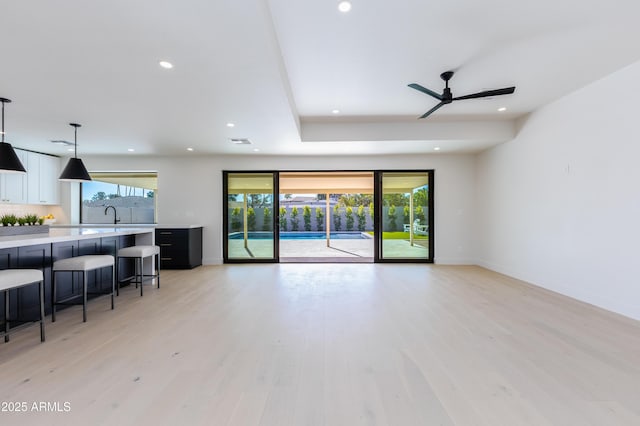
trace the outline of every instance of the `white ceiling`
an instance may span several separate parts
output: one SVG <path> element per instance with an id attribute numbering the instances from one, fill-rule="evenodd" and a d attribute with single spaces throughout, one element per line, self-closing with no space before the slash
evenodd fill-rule
<path id="1" fill-rule="evenodd" d="M 514 119 L 640 59 L 640 2 L 633 0 L 539 0 L 535 1 L 499 0 L 426 1 L 422 0 L 352 0 L 353 10 L 345 15 L 337 10 L 337 0 L 152 0 L 88 2 L 84 0 L 0 0 L 0 95 L 14 100 L 6 108 L 6 139 L 17 147 L 68 156 L 66 148 L 49 143 L 54 139 L 73 140 L 73 130 L 67 123 L 74 121 L 84 125 L 79 131 L 79 154 L 119 154 L 198 155 L 204 153 L 253 153 L 255 147 L 263 154 L 367 154 L 432 152 L 436 145 L 444 152 L 474 152 L 509 139 L 515 134 Z M 436 104 L 435 100 L 406 86 L 415 82 L 441 93 L 443 85 L 438 74 L 449 69 L 457 71 L 450 84 L 455 95 L 515 85 L 515 94 L 487 100 L 467 100 L 445 106 L 426 120 L 415 119 Z M 229 138 L 249 138 L 254 145 L 232 145 Z M 167 71 L 158 66 L 159 60 L 173 61 L 175 68 Z M 499 106 L 507 106 L 507 113 L 496 112 Z M 611 100 L 603 93 L 603 108 Z"/>

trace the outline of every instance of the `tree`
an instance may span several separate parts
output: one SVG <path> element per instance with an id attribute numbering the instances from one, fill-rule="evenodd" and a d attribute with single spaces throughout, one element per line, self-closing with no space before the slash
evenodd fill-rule
<path id="1" fill-rule="evenodd" d="M 316 227 L 318 231 L 322 231 L 323 230 L 324 220 L 324 213 L 322 208 L 318 207 L 317 206 L 315 210 L 316 216 Z"/>
<path id="2" fill-rule="evenodd" d="M 311 210 L 309 206 L 307 205 L 306 204 L 303 208 L 303 215 L 304 227 L 305 231 L 311 231 Z"/>
<path id="3" fill-rule="evenodd" d="M 374 211 L 374 204 L 375 203 L 371 202 L 369 204 L 369 214 L 371 218 L 373 224 L 375 212 Z"/>
<path id="4" fill-rule="evenodd" d="M 406 205 L 405 205 L 403 209 L 403 223 L 409 223 L 410 219 L 410 207 Z"/>
<path id="5" fill-rule="evenodd" d="M 255 211 L 253 207 L 248 207 L 247 210 L 247 226 L 249 231 L 255 231 L 256 223 L 256 216 Z"/>
<path id="6" fill-rule="evenodd" d="M 99 191 L 92 196 L 92 201 L 96 201 L 103 200 L 107 199 L 106 193 L 102 191 Z"/>
<path id="7" fill-rule="evenodd" d="M 357 212 L 358 224 L 358 230 L 362 232 L 363 231 L 365 230 L 366 224 L 366 216 L 364 211 L 364 207 L 365 206 L 361 205 L 358 208 Z"/>
<path id="8" fill-rule="evenodd" d="M 421 187 L 421 188 L 415 191 L 414 194 L 414 205 L 420 206 L 424 206 L 423 207 L 428 205 L 428 195 L 427 188 L 425 187 Z"/>
<path id="9" fill-rule="evenodd" d="M 396 206 L 403 206 L 409 204 L 409 195 L 404 193 L 390 193 L 383 195 L 383 206 L 389 206 L 393 205 Z"/>
<path id="10" fill-rule="evenodd" d="M 291 210 L 290 216 L 291 220 L 291 227 L 292 231 L 298 231 L 299 224 L 297 219 L 299 212 L 298 208 L 295 205 Z"/>
<path id="11" fill-rule="evenodd" d="M 339 231 L 341 228 L 341 215 L 339 209 L 339 204 L 336 204 L 333 209 L 333 216 L 335 231 Z"/>
<path id="12" fill-rule="evenodd" d="M 154 198 L 155 194 L 156 193 L 152 190 L 150 191 L 148 191 L 146 195 L 147 198 Z"/>
<path id="13" fill-rule="evenodd" d="M 348 231 L 352 231 L 353 229 L 354 223 L 353 210 L 351 206 L 347 206 L 349 207 L 346 207 L 346 230 Z"/>
<path id="14" fill-rule="evenodd" d="M 263 225 L 262 230 L 265 231 L 271 231 L 272 227 L 271 210 L 269 207 L 265 207 L 263 213 Z"/>
<path id="15" fill-rule="evenodd" d="M 240 229 L 242 222 L 240 217 L 241 213 L 241 208 L 237 207 L 232 210 L 231 219 L 231 227 L 233 232 L 238 232 Z"/>
<path id="16" fill-rule="evenodd" d="M 287 212 L 285 207 L 280 207 L 279 214 L 279 221 L 280 231 L 287 231 Z"/>
<path id="17" fill-rule="evenodd" d="M 394 233 L 397 229 L 396 218 L 396 208 L 393 204 L 389 207 L 388 211 L 389 231 Z"/>

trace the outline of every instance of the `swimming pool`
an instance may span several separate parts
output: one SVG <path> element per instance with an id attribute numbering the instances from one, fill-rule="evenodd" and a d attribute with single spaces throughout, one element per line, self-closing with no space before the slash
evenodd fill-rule
<path id="1" fill-rule="evenodd" d="M 300 232 L 280 232 L 279 235 L 281 240 L 321 240 L 326 239 L 326 232 L 313 232 L 304 231 Z M 367 239 L 371 238 L 370 236 L 361 232 L 330 232 L 330 239 Z M 271 239 L 273 235 L 269 232 L 248 232 L 248 239 Z M 239 239 L 243 239 L 244 237 L 242 232 L 229 233 L 228 239 L 232 240 Z"/>

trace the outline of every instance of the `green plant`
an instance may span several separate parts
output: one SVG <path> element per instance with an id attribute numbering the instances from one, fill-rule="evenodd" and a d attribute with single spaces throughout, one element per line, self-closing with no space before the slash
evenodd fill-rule
<path id="1" fill-rule="evenodd" d="M 334 225 L 335 231 L 339 231 L 341 228 L 341 217 L 338 204 L 336 204 L 333 209 L 333 215 Z"/>
<path id="2" fill-rule="evenodd" d="M 27 214 L 29 215 L 25 215 L 24 217 L 26 224 L 32 225 L 36 225 L 36 224 L 38 221 L 38 216 L 34 214 Z"/>
<path id="3" fill-rule="evenodd" d="M 393 232 L 397 230 L 396 217 L 396 209 L 395 205 L 391 204 L 389 208 L 387 213 L 388 217 L 389 227 L 388 231 Z"/>
<path id="4" fill-rule="evenodd" d="M 316 216 L 316 227 L 318 231 L 322 231 L 323 230 L 324 220 L 324 213 L 322 208 L 318 207 L 317 206 L 315 210 Z"/>
<path id="5" fill-rule="evenodd" d="M 248 230 L 251 231 L 255 231 L 256 220 L 256 216 L 255 211 L 253 207 L 248 207 L 247 210 L 247 222 Z"/>
<path id="6" fill-rule="evenodd" d="M 231 216 L 231 227 L 233 232 L 238 232 L 240 229 L 241 223 L 240 213 L 241 215 L 241 210 L 239 207 L 235 207 L 232 211 Z"/>
<path id="7" fill-rule="evenodd" d="M 27 222 L 25 218 L 23 217 L 21 217 L 17 219 L 18 221 L 19 226 L 23 226 L 28 223 Z"/>
<path id="8" fill-rule="evenodd" d="M 364 205 L 359 205 L 358 209 L 356 214 L 358 219 L 358 230 L 361 231 L 361 232 L 365 230 L 366 224 L 366 216 L 364 210 Z"/>
<path id="9" fill-rule="evenodd" d="M 263 213 L 263 225 L 262 230 L 265 231 L 271 231 L 272 227 L 271 210 L 269 207 L 265 207 Z"/>
<path id="10" fill-rule="evenodd" d="M 371 218 L 373 224 L 374 218 L 374 204 L 375 203 L 371 202 L 369 204 L 369 214 Z"/>
<path id="11" fill-rule="evenodd" d="M 287 212 L 285 207 L 281 207 L 279 211 L 279 221 L 280 231 L 286 231 L 287 229 Z"/>
<path id="12" fill-rule="evenodd" d="M 292 231 L 298 231 L 299 224 L 297 218 L 299 214 L 299 210 L 295 205 L 291 210 L 290 216 L 291 220 L 291 227 Z"/>
<path id="13" fill-rule="evenodd" d="M 348 231 L 352 231 L 354 226 L 354 223 L 353 210 L 351 206 L 347 206 L 346 209 L 346 230 Z"/>
<path id="14" fill-rule="evenodd" d="M 409 223 L 410 221 L 410 209 L 408 205 L 405 205 L 403 209 L 403 219 L 404 223 Z"/>
<path id="15" fill-rule="evenodd" d="M 306 204 L 303 208 L 303 215 L 304 227 L 305 231 L 311 231 L 311 210 L 309 206 L 307 205 Z"/>
<path id="16" fill-rule="evenodd" d="M 46 219 L 43 218 L 38 218 L 38 225 L 42 225 L 44 224 L 44 220 Z"/>

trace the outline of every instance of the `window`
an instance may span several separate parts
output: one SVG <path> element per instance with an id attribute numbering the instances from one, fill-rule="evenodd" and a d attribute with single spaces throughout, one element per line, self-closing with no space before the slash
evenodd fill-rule
<path id="1" fill-rule="evenodd" d="M 96 224 L 109 223 L 130 224 L 156 223 L 157 172 L 95 172 L 90 174 L 94 181 L 81 184 L 81 223 L 89 223 Z"/>

